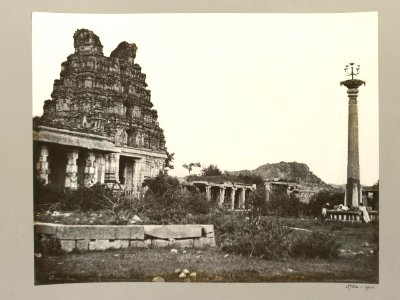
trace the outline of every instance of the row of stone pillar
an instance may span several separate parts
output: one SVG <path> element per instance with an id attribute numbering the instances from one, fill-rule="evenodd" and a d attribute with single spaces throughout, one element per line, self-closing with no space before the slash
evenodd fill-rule
<path id="1" fill-rule="evenodd" d="M 240 208 L 244 207 L 246 199 L 245 193 L 247 188 L 243 188 L 229 187 L 231 190 L 230 200 L 231 199 L 230 207 L 233 211 L 234 209 L 235 199 L 235 195 L 237 190 L 241 190 L 241 194 L 239 200 L 239 202 Z M 225 194 L 227 187 L 222 187 L 218 186 L 219 190 L 219 206 L 223 206 L 223 204 L 225 201 Z M 208 200 L 211 200 L 211 190 L 212 186 L 207 185 L 205 186 L 206 190 L 206 196 Z"/>
<path id="2" fill-rule="evenodd" d="M 361 221 L 361 216 L 357 214 L 342 213 L 338 213 L 334 212 L 336 213 L 328 213 L 328 218 L 334 220 L 352 221 Z"/>
<path id="3" fill-rule="evenodd" d="M 92 151 L 87 151 L 85 156 L 84 179 L 84 186 L 89 187 L 98 182 L 103 183 L 107 180 L 118 182 L 119 154 L 117 153 L 112 153 L 105 155 L 101 154 L 99 155 Z M 70 149 L 67 153 L 67 163 L 65 171 L 65 188 L 77 189 L 78 185 L 78 166 L 77 162 L 80 151 L 77 149 Z M 41 144 L 39 147 L 39 156 L 36 164 L 37 178 L 46 184 L 48 184 L 50 171 L 48 158 L 49 156 L 49 149 L 47 145 Z M 98 171 L 100 167 L 101 172 Z"/>

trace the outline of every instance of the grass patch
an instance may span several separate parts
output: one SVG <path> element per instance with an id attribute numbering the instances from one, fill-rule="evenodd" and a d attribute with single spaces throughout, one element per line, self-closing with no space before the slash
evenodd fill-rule
<path id="1" fill-rule="evenodd" d="M 356 226 L 344 223 L 341 230 L 330 231 L 334 222 L 322 222 L 317 220 L 281 219 L 271 218 L 270 221 L 279 222 L 299 228 L 305 228 L 334 237 L 341 246 L 341 250 L 346 250 L 345 255 L 330 258 L 282 257 L 272 260 L 267 260 L 257 257 L 250 257 L 234 253 L 227 254 L 218 247 L 200 251 L 193 249 L 186 249 L 186 254 L 179 250 L 177 254 L 172 253 L 167 249 L 131 249 L 108 251 L 94 251 L 56 255 L 50 254 L 35 258 L 35 284 L 49 284 L 81 282 L 138 281 L 150 281 L 156 276 L 161 276 L 167 281 L 179 282 L 183 281 L 202 282 L 345 282 L 378 283 L 378 224 L 360 224 Z M 181 279 L 174 272 L 177 268 L 190 270 L 197 273 L 196 278 L 188 279 Z M 305 238 L 312 233 L 294 230 L 290 233 L 298 238 Z M 362 246 L 367 242 L 369 247 Z M 374 250 L 372 254 L 368 251 Z"/>
<path id="2" fill-rule="evenodd" d="M 211 249 L 200 253 L 192 249 L 183 254 L 180 250 L 178 254 L 171 253 L 166 249 L 129 249 L 124 250 L 97 252 L 73 253 L 57 256 L 50 256 L 35 259 L 36 284 L 49 284 L 83 282 L 134 281 L 151 281 L 156 276 L 162 276 L 166 281 L 175 282 L 189 281 L 194 282 L 331 282 L 338 281 L 372 283 L 378 283 L 377 263 L 374 257 L 358 257 L 354 259 L 337 259 L 331 260 L 311 259 L 295 259 L 283 261 L 268 261 L 253 257 L 246 257 L 234 254 L 227 255 L 218 249 Z M 179 268 L 198 273 L 196 278 L 187 279 L 181 279 L 173 272 Z"/>

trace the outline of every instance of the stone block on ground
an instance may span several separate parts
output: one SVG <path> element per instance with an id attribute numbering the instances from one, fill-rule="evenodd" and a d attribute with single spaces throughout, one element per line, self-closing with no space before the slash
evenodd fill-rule
<path id="1" fill-rule="evenodd" d="M 101 239 L 105 240 L 114 238 L 114 228 L 110 226 L 100 225 L 63 225 L 59 227 L 56 234 L 56 237 L 62 239 Z"/>
<path id="2" fill-rule="evenodd" d="M 94 241 L 89 241 L 89 250 L 98 250 L 117 249 L 124 249 L 129 247 L 129 240 L 116 240 L 112 241 L 108 240 L 96 240 Z"/>
<path id="3" fill-rule="evenodd" d="M 57 226 L 59 225 L 52 224 L 38 223 L 34 225 L 34 229 L 35 233 L 40 234 L 55 235 L 57 230 Z"/>
<path id="4" fill-rule="evenodd" d="M 168 247 L 172 245 L 172 243 L 168 241 L 165 240 L 155 239 L 151 241 L 151 243 L 152 247 L 157 248 Z"/>
<path id="5" fill-rule="evenodd" d="M 177 248 L 192 248 L 194 244 L 193 239 L 185 239 L 183 240 L 176 240 L 171 243 L 172 245 L 173 246 Z"/>
<path id="6" fill-rule="evenodd" d="M 205 237 L 214 237 L 214 226 L 212 225 L 201 225 L 202 229 L 202 236 Z"/>
<path id="7" fill-rule="evenodd" d="M 151 245 L 151 240 L 149 239 L 147 240 L 131 240 L 130 242 L 130 246 L 128 247 L 137 248 L 149 248 Z"/>
<path id="8" fill-rule="evenodd" d="M 89 240 L 77 240 L 76 243 L 76 249 L 81 251 L 85 251 L 89 250 Z"/>
<path id="9" fill-rule="evenodd" d="M 199 225 L 144 225 L 144 234 L 161 239 L 167 239 L 171 238 L 175 239 L 188 238 L 194 238 L 202 236 L 202 227 Z"/>
<path id="10" fill-rule="evenodd" d="M 130 226 L 115 226 L 114 229 L 113 238 L 118 239 L 130 239 L 131 234 L 131 230 Z"/>
<path id="11" fill-rule="evenodd" d="M 110 248 L 117 249 L 124 249 L 128 248 L 130 243 L 129 244 L 129 240 L 116 240 L 114 241 L 110 241 Z"/>
<path id="12" fill-rule="evenodd" d="M 211 247 L 215 247 L 216 245 L 215 240 L 214 238 L 202 237 L 203 238 L 194 239 L 194 247 L 197 248 Z"/>
<path id="13" fill-rule="evenodd" d="M 134 226 L 130 226 L 130 239 L 139 239 L 144 240 L 144 227 L 140 225 L 132 225 Z"/>
<path id="14" fill-rule="evenodd" d="M 62 239 L 97 239 L 101 240 L 114 239 L 144 239 L 144 231 L 142 226 L 131 226 L 99 225 L 59 225 L 57 228 L 56 237 Z"/>
<path id="15" fill-rule="evenodd" d="M 60 240 L 60 245 L 62 250 L 66 252 L 70 252 L 74 250 L 75 249 L 76 241 L 74 240 Z"/>
<path id="16" fill-rule="evenodd" d="M 105 250 L 110 248 L 110 244 L 109 240 L 96 240 L 94 241 L 89 241 L 89 250 Z"/>

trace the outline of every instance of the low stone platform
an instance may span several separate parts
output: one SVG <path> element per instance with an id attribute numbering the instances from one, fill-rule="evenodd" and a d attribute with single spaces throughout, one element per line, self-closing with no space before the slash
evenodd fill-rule
<path id="1" fill-rule="evenodd" d="M 351 222 L 362 222 L 362 217 L 361 212 L 353 211 L 349 211 L 331 210 L 327 210 L 326 220 L 333 220 Z M 379 212 L 377 211 L 369 211 L 369 216 L 371 221 L 379 220 Z"/>
<path id="2" fill-rule="evenodd" d="M 152 248 L 164 247 L 187 248 L 215 247 L 214 225 L 66 225 L 50 223 L 41 223 L 37 222 L 34 224 L 35 234 L 39 239 L 39 243 L 44 243 L 50 239 L 58 240 L 63 251 L 70 252 L 76 249 L 81 251 L 92 250 L 120 249 L 132 247 L 139 248 Z"/>

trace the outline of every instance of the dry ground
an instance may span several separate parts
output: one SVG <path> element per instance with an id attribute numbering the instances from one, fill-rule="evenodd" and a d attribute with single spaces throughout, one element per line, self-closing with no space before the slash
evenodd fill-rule
<path id="1" fill-rule="evenodd" d="M 342 246 L 339 258 L 326 260 L 322 259 L 295 259 L 276 261 L 268 261 L 253 257 L 244 257 L 240 255 L 227 254 L 217 248 L 203 250 L 187 249 L 185 254 L 180 248 L 177 253 L 171 253 L 170 249 L 130 249 L 99 252 L 71 253 L 67 254 L 35 257 L 35 284 L 51 284 L 73 282 L 136 281 L 152 281 L 154 277 L 159 276 L 166 281 L 219 282 L 345 282 L 378 283 L 378 245 L 377 234 L 378 224 L 347 224 L 336 222 L 323 222 L 312 219 L 289 219 L 281 219 L 289 227 L 325 232 L 334 235 Z M 175 273 L 176 269 L 187 269 L 191 272 L 196 272 L 196 276 L 191 278 L 178 278 L 179 273 Z M 307 234 L 306 230 L 295 230 L 296 234 Z"/>

